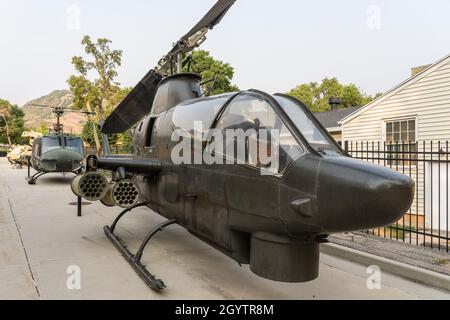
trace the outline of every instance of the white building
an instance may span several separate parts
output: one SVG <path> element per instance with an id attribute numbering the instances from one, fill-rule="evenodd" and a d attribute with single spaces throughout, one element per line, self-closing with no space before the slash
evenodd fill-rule
<path id="1" fill-rule="evenodd" d="M 449 191 L 447 176 L 448 165 L 444 163 L 431 162 L 430 155 L 425 154 L 431 150 L 436 151 L 442 150 L 442 155 L 436 154 L 434 159 L 446 160 L 446 141 L 450 141 L 450 55 L 431 65 L 413 69 L 412 77 L 387 92 L 377 99 L 344 118 L 340 123 L 342 127 L 342 139 L 353 147 L 358 143 L 361 148 L 371 150 L 374 145 L 382 145 L 381 149 L 393 152 L 395 157 L 395 151 L 413 161 L 394 161 L 388 160 L 388 164 L 399 171 L 404 171 L 416 180 L 417 186 L 417 198 L 412 209 L 412 214 L 425 215 L 428 228 L 441 229 L 448 224 L 448 214 L 446 210 Z M 409 154 L 417 151 L 425 153 L 413 155 Z M 440 149 L 436 141 L 441 141 Z M 426 161 L 414 161 L 421 158 Z"/>

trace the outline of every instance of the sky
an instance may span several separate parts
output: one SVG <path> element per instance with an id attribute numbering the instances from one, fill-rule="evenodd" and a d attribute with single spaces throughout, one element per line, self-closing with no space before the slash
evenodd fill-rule
<path id="1" fill-rule="evenodd" d="M 231 64 L 235 69 L 234 83 L 242 89 L 256 88 L 270 93 L 285 92 L 302 83 L 321 80 L 326 77 L 337 77 L 342 83 L 355 83 L 368 94 L 386 91 L 410 76 L 410 68 L 434 62 L 450 53 L 450 0 L 342 0 L 338 1 L 326 0 L 238 0 L 220 24 L 208 34 L 208 39 L 201 48 L 210 51 L 213 56 Z M 106 37 L 113 41 L 112 47 L 123 50 L 123 60 L 118 79 L 122 86 L 134 86 L 159 59 L 170 50 L 172 44 L 188 31 L 214 4 L 216 0 L 77 0 L 0 0 L 0 97 L 18 105 L 47 94 L 54 90 L 67 88 L 66 81 L 74 71 L 70 57 L 84 54 L 80 42 L 85 34 L 93 38 Z"/>

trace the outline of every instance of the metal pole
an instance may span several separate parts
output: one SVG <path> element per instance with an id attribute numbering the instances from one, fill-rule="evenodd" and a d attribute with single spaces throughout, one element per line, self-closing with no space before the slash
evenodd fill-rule
<path id="1" fill-rule="evenodd" d="M 30 157 L 27 157 L 27 166 L 28 178 L 30 178 Z"/>
<path id="2" fill-rule="evenodd" d="M 79 197 L 77 199 L 77 215 L 78 217 L 82 217 L 82 199 L 83 198 Z"/>
<path id="3" fill-rule="evenodd" d="M 182 54 L 178 54 L 177 57 L 177 74 L 180 74 L 182 71 Z"/>

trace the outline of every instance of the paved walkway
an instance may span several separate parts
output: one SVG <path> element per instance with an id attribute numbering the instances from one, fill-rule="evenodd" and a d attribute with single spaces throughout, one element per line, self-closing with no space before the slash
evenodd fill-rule
<path id="1" fill-rule="evenodd" d="M 171 227 L 154 239 L 145 252 L 143 260 L 155 274 L 164 280 L 168 287 L 161 295 L 148 289 L 107 239 L 102 230 L 103 226 L 110 223 L 121 210 L 116 208 L 109 209 L 96 203 L 84 207 L 84 217 L 76 218 L 76 207 L 68 205 L 76 200 L 70 190 L 70 178 L 59 175 L 44 176 L 35 186 L 28 185 L 25 180 L 26 170 L 11 169 L 4 158 L 0 158 L 0 299 L 422 299 L 450 299 L 450 294 L 395 277 L 386 273 L 381 276 L 382 286 L 380 290 L 368 290 L 366 284 L 367 278 L 366 267 L 322 254 L 319 279 L 305 284 L 288 284 L 269 281 L 252 274 L 247 266 L 240 267 L 233 261 L 192 236 L 179 226 Z M 124 219 L 117 232 L 134 250 L 139 244 L 140 240 L 151 226 L 164 220 L 148 210 L 140 209 Z M 68 266 L 79 266 L 81 270 L 81 290 L 67 290 Z"/>

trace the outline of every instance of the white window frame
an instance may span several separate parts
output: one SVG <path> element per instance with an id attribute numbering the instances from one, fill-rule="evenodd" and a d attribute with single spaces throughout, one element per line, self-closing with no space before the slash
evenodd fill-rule
<path id="1" fill-rule="evenodd" d="M 387 123 L 394 122 L 409 121 L 414 120 L 415 122 L 415 141 L 410 141 L 415 143 L 419 142 L 419 125 L 418 118 L 417 114 L 412 116 L 406 116 L 391 118 L 386 118 L 381 120 L 381 130 L 382 128 L 381 141 L 383 143 L 385 143 L 387 138 L 386 129 Z"/>
<path id="2" fill-rule="evenodd" d="M 414 120 L 415 122 L 415 141 L 411 141 L 411 144 L 415 143 L 417 147 L 419 140 L 419 124 L 418 115 L 413 115 L 411 116 L 405 116 L 390 118 L 386 118 L 381 120 L 382 132 L 381 141 L 383 145 L 387 146 L 388 145 L 386 140 L 387 136 L 386 130 L 387 124 L 388 123 L 395 122 L 410 121 Z M 398 143 L 406 143 L 408 142 L 404 142 L 398 141 Z M 419 164 L 416 160 L 415 165 Z M 397 166 L 399 165 L 397 162 Z M 410 161 L 409 164 L 411 163 Z"/>

